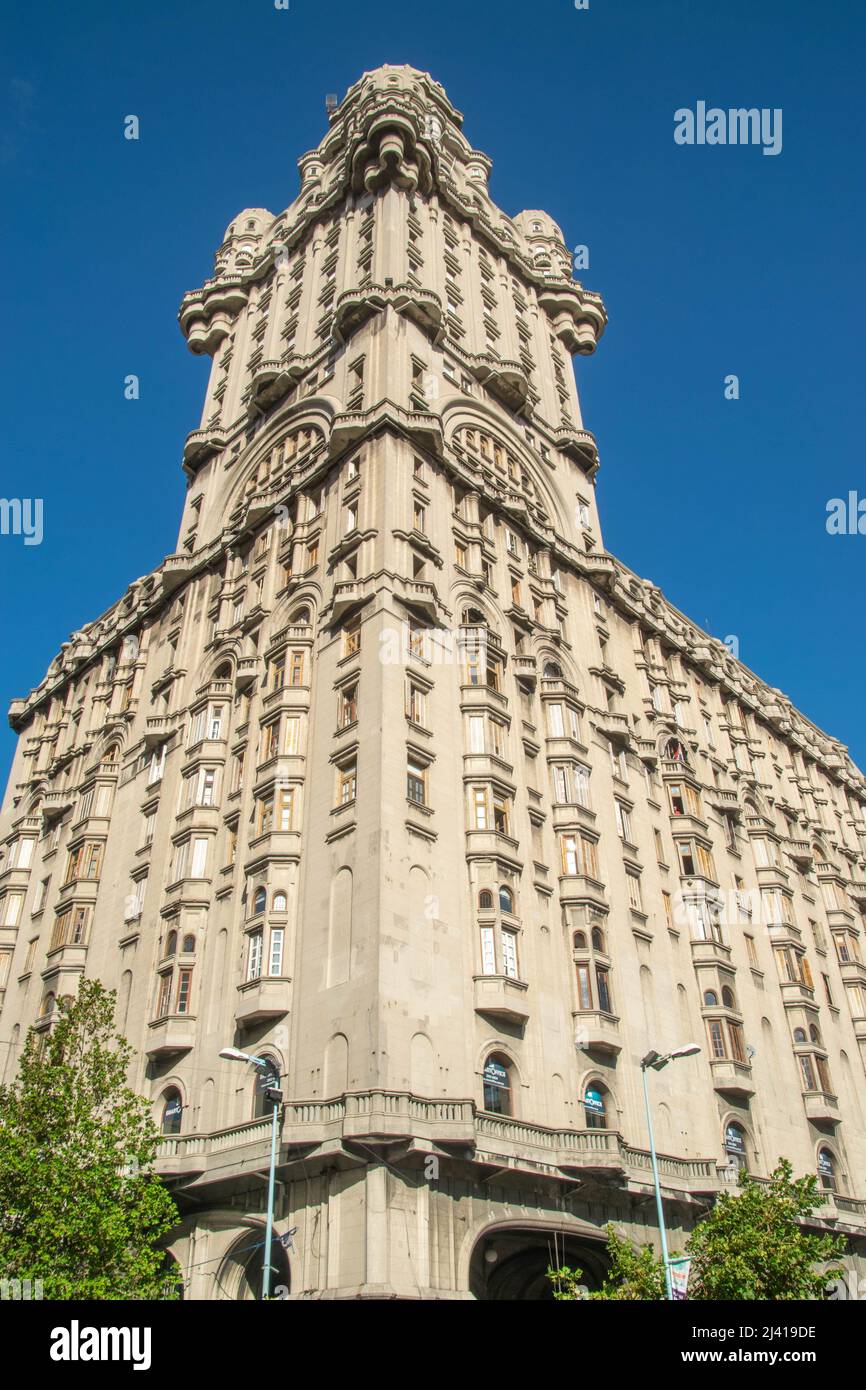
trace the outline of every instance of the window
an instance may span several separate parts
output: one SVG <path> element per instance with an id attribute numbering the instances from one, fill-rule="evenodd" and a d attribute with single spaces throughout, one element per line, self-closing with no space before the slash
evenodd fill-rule
<path id="1" fill-rule="evenodd" d="M 247 981 L 258 980 L 262 975 L 263 933 L 260 929 L 249 935 L 248 951 Z"/>
<path id="2" fill-rule="evenodd" d="M 637 873 L 627 872 L 626 875 L 630 908 L 639 912 L 643 912 L 643 907 L 640 877 Z"/>
<path id="3" fill-rule="evenodd" d="M 270 1056 L 264 1056 L 267 1066 L 257 1068 L 254 1086 L 254 1118 L 271 1117 L 273 1110 L 273 1102 L 267 1098 L 266 1091 L 274 1089 L 279 1090 L 280 1078 L 280 1067 L 278 1062 Z"/>
<path id="4" fill-rule="evenodd" d="M 746 1171 L 748 1166 L 745 1133 L 739 1125 L 732 1123 L 727 1126 L 725 1131 L 724 1148 L 730 1165 L 740 1171 Z"/>
<path id="5" fill-rule="evenodd" d="M 583 835 L 565 834 L 560 837 L 562 872 L 567 875 L 585 875 L 598 880 L 598 871 L 597 848 L 595 842 Z"/>
<path id="6" fill-rule="evenodd" d="M 343 687 L 339 693 L 338 725 L 340 729 L 345 729 L 357 721 L 358 713 L 358 684 L 355 682 L 350 685 Z"/>
<path id="7" fill-rule="evenodd" d="M 818 1153 L 817 1172 L 820 1186 L 823 1190 L 833 1192 L 837 1191 L 837 1186 L 834 1157 L 828 1148 L 822 1147 Z"/>
<path id="8" fill-rule="evenodd" d="M 2 925 L 7 926 L 16 926 L 19 919 L 24 898 L 23 893 L 8 893 L 2 902 Z"/>
<path id="9" fill-rule="evenodd" d="M 274 928 L 271 932 L 270 953 L 268 970 L 269 976 L 280 976 L 282 972 L 282 967 L 284 943 L 284 928 Z"/>
<path id="10" fill-rule="evenodd" d="M 517 935 L 515 931 L 503 929 L 501 934 L 503 967 L 503 973 L 507 978 L 518 979 L 517 948 Z"/>
<path id="11" fill-rule="evenodd" d="M 759 968 L 754 938 L 748 934 L 744 934 L 744 939 L 746 946 L 747 956 L 749 964 L 752 969 L 757 969 Z"/>
<path id="12" fill-rule="evenodd" d="M 586 1127 L 590 1129 L 607 1129 L 607 1111 L 605 1097 L 607 1093 L 600 1083 L 593 1083 L 584 1090 L 583 1103 Z"/>
<path id="13" fill-rule="evenodd" d="M 197 838 L 192 841 L 192 849 L 191 878 L 196 879 L 204 878 L 206 874 L 206 867 L 208 844 L 207 838 Z"/>
<path id="14" fill-rule="evenodd" d="M 407 796 L 410 802 L 422 806 L 426 805 L 426 767 L 414 760 L 409 759 L 407 766 Z"/>
<path id="15" fill-rule="evenodd" d="M 356 761 L 352 760 L 338 768 L 337 785 L 337 804 L 344 807 L 356 799 Z"/>
<path id="16" fill-rule="evenodd" d="M 502 885 L 499 889 L 499 907 L 500 911 L 513 915 L 514 913 L 514 899 L 512 891 L 506 886 Z"/>
<path id="17" fill-rule="evenodd" d="M 486 1060 L 483 1071 L 483 1109 L 489 1113 L 507 1116 L 512 1116 L 512 1097 L 509 1065 L 507 1060 L 494 1053 Z"/>
<path id="18" fill-rule="evenodd" d="M 179 1016 L 189 1013 L 192 973 L 192 968 L 183 968 L 178 971 L 178 981 L 176 1001 L 176 1012 Z"/>
<path id="19" fill-rule="evenodd" d="M 427 691 L 414 682 L 410 680 L 407 685 L 406 696 L 406 717 L 413 723 L 422 727 L 426 726 L 427 704 Z"/>
<path id="20" fill-rule="evenodd" d="M 159 976 L 159 982 L 156 1014 L 157 1018 L 165 1017 L 168 1013 L 170 1004 L 172 980 L 172 972 L 168 971 Z"/>
<path id="21" fill-rule="evenodd" d="M 614 805 L 617 829 L 619 837 L 626 842 L 631 842 L 631 824 L 629 811 L 625 804 L 616 799 Z"/>
<path id="22" fill-rule="evenodd" d="M 360 619 L 356 619 L 346 624 L 343 630 L 343 655 L 348 656 L 353 655 L 359 651 L 360 647 L 361 628 L 360 627 Z"/>
<path id="23" fill-rule="evenodd" d="M 253 914 L 257 915 L 265 911 L 267 900 L 267 892 L 266 888 L 262 886 L 255 890 L 253 905 Z"/>
<path id="24" fill-rule="evenodd" d="M 164 1093 L 164 1101 L 161 1119 L 161 1134 L 166 1135 L 178 1135 L 181 1131 L 183 1107 L 181 1093 L 176 1089 L 172 1089 Z"/>
<path id="25" fill-rule="evenodd" d="M 301 650 L 293 650 L 288 654 L 289 658 L 288 663 L 288 684 L 292 687 L 298 687 L 304 684 L 304 677 L 305 653 L 302 648 Z"/>
<path id="26" fill-rule="evenodd" d="M 597 964 L 596 969 L 596 979 L 598 1003 L 600 1010 L 607 1013 L 613 1013 L 612 998 L 610 988 L 610 970 Z"/>

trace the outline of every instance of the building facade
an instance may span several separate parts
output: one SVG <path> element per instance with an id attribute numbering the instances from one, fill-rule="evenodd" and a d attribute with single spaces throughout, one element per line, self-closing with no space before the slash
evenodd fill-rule
<path id="1" fill-rule="evenodd" d="M 852 1268 L 866 1247 L 866 782 L 845 751 L 603 547 L 596 505 L 597 445 L 582 420 L 571 357 L 593 352 L 606 326 L 603 300 L 576 281 L 561 229 L 542 211 L 505 216 L 488 197 L 489 158 L 472 148 L 442 87 L 413 68 L 387 66 L 364 76 L 332 110 L 323 142 L 300 159 L 301 193 L 281 215 L 248 208 L 227 228 L 211 278 L 183 299 L 179 320 L 191 350 L 213 358 L 201 423 L 185 442 L 186 498 L 176 551 L 65 644 L 41 684 L 9 711 L 20 740 L 0 821 L 0 1063 L 9 1077 L 29 1026 L 45 1029 L 84 972 L 117 990 L 117 1025 L 138 1051 L 132 1084 L 151 1098 L 163 1135 L 158 1165 L 184 1216 L 170 1244 L 190 1298 L 258 1296 L 271 1121 L 265 1085 L 280 1087 L 274 1284 L 285 1297 L 543 1298 L 547 1264 L 565 1261 L 598 1283 L 609 1220 L 640 1242 L 657 1240 L 640 1059 L 695 1042 L 702 1050 L 649 1075 L 667 1221 L 674 1248 L 742 1166 L 766 1176 L 780 1154 L 821 1178 L 821 1222 L 849 1235 Z M 265 1059 L 270 1073 L 218 1057 L 227 1045 Z"/>

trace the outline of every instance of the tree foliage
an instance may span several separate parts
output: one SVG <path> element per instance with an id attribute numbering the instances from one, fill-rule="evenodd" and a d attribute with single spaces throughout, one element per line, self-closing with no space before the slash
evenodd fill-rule
<path id="1" fill-rule="evenodd" d="M 823 1298 L 831 1281 L 841 1273 L 837 1268 L 821 1272 L 816 1266 L 838 1259 L 845 1250 L 844 1238 L 808 1230 L 803 1224 L 822 1203 L 814 1175 L 793 1180 L 791 1163 L 781 1158 L 767 1183 L 760 1183 L 746 1173 L 740 1174 L 740 1192 L 721 1194 L 708 1216 L 695 1228 L 687 1247 L 692 1259 L 689 1298 L 707 1300 L 811 1300 Z"/>
<path id="2" fill-rule="evenodd" d="M 782 1158 L 767 1183 L 741 1173 L 738 1193 L 722 1192 L 708 1215 L 696 1226 L 685 1247 L 692 1261 L 687 1297 L 694 1300 L 788 1301 L 822 1299 L 843 1271 L 830 1265 L 844 1254 L 845 1238 L 809 1230 L 806 1223 L 823 1201 L 814 1175 L 793 1180 L 791 1164 Z M 585 1294 L 580 1282 L 581 1270 L 566 1268 L 548 1271 L 555 1299 L 566 1301 L 586 1297 L 599 1300 L 659 1300 L 666 1296 L 663 1264 L 649 1244 L 638 1249 L 618 1237 L 611 1226 L 607 1227 L 607 1250 L 610 1267 L 601 1292 Z"/>
<path id="3" fill-rule="evenodd" d="M 106 991 L 99 981 L 82 979 L 77 999 L 61 1003 L 59 1019 L 49 1033 L 30 1029 L 15 1081 L 0 1089 L 0 1268 L 5 1278 L 41 1280 L 46 1299 L 125 1300 L 177 1297 L 177 1275 L 164 1270 L 165 1255 L 158 1242 L 178 1220 L 175 1203 L 152 1169 L 159 1136 L 147 1101 L 129 1088 L 126 1081 L 131 1052 L 130 1045 L 113 1031 L 114 993 Z"/>

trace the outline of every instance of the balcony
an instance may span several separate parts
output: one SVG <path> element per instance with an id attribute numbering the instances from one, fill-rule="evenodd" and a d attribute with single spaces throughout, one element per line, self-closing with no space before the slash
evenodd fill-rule
<path id="1" fill-rule="evenodd" d="M 783 1002 L 786 1006 L 805 1002 L 810 1003 L 814 1000 L 814 988 L 801 981 L 782 980 L 780 986 Z"/>
<path id="2" fill-rule="evenodd" d="M 570 425 L 564 425 L 554 430 L 554 441 L 556 448 L 574 460 L 589 477 L 594 476 L 599 466 L 599 454 L 596 439 L 590 432 Z"/>
<path id="3" fill-rule="evenodd" d="M 805 1111 L 808 1119 L 818 1123 L 838 1123 L 841 1118 L 837 1096 L 821 1091 L 803 1091 L 803 1098 Z"/>
<path id="4" fill-rule="evenodd" d="M 44 815 L 49 818 L 62 815 L 74 805 L 76 798 L 76 793 L 70 789 L 64 790 L 54 790 L 43 793 L 41 800 L 41 808 Z"/>
<path id="5" fill-rule="evenodd" d="M 495 975 L 474 976 L 474 1007 L 476 1012 L 498 1018 L 521 1025 L 529 1019 L 529 1010 L 526 998 L 528 987 L 524 982 L 503 976 Z"/>
<path id="6" fill-rule="evenodd" d="M 516 655 L 512 657 L 512 668 L 516 677 L 520 677 L 527 679 L 535 680 L 537 676 L 537 668 L 536 657 L 533 655 Z"/>
<path id="7" fill-rule="evenodd" d="M 597 905 L 608 911 L 609 905 L 604 885 L 597 880 L 582 874 L 565 874 L 558 876 L 560 901 L 586 903 Z"/>
<path id="8" fill-rule="evenodd" d="M 605 709 L 591 711 L 591 721 L 599 731 L 607 737 L 617 741 L 622 745 L 629 746 L 631 739 L 631 727 L 626 715 Z"/>
<path id="9" fill-rule="evenodd" d="M 183 452 L 183 464 L 185 468 L 195 470 L 210 457 L 224 449 L 228 441 L 228 432 L 220 427 L 210 427 L 191 432 L 187 437 Z"/>
<path id="10" fill-rule="evenodd" d="M 152 1058 L 168 1057 L 190 1051 L 194 1045 L 195 1037 L 195 1018 L 191 1015 L 174 1015 L 155 1020 L 149 1024 L 149 1038 L 145 1049 L 146 1055 Z"/>
<path id="11" fill-rule="evenodd" d="M 594 1011 L 573 1011 L 572 1016 L 575 1023 L 575 1045 L 578 1049 L 594 1051 L 615 1055 L 622 1050 L 622 1039 L 619 1029 L 619 1019 L 615 1015 L 596 1010 Z"/>
<path id="12" fill-rule="evenodd" d="M 471 857 L 493 858 L 502 857 L 512 864 L 522 868 L 522 861 L 515 859 L 519 849 L 519 841 L 506 832 L 492 830 L 470 830 L 466 832 L 466 854 Z"/>
<path id="13" fill-rule="evenodd" d="M 238 660 L 235 672 L 235 686 L 238 691 L 248 689 L 262 673 L 262 665 L 261 658 L 257 656 L 246 656 Z"/>
<path id="14" fill-rule="evenodd" d="M 438 596 L 435 586 L 430 583 L 405 579 L 396 577 L 394 581 L 395 597 L 417 609 L 436 622 L 440 607 Z"/>
<path id="15" fill-rule="evenodd" d="M 283 1017 L 289 1012 L 291 981 L 286 978 L 262 977 L 242 984 L 238 990 L 239 997 L 235 1012 L 235 1021 L 241 1027 L 247 1027 L 267 1019 Z"/>
<path id="16" fill-rule="evenodd" d="M 188 553 L 168 555 L 164 560 L 161 572 L 163 592 L 168 595 L 175 590 L 187 579 L 193 568 L 192 556 Z"/>
<path id="17" fill-rule="evenodd" d="M 710 1063 L 714 1089 L 721 1094 L 743 1097 L 748 1097 L 754 1094 L 755 1088 L 752 1078 L 751 1065 L 730 1059 L 711 1058 Z"/>
<path id="18" fill-rule="evenodd" d="M 693 962 L 695 965 L 704 964 L 725 964 L 729 962 L 732 948 L 717 940 L 692 937 L 690 942 Z"/>

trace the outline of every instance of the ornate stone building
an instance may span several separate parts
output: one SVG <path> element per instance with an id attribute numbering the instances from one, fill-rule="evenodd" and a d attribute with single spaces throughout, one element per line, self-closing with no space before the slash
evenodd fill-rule
<path id="1" fill-rule="evenodd" d="M 695 1041 L 702 1051 L 649 1075 L 666 1213 L 674 1246 L 742 1164 L 765 1175 L 780 1154 L 822 1177 L 822 1220 L 851 1235 L 852 1261 L 866 1236 L 866 972 L 861 947 L 866 885 L 866 782 L 845 751 L 603 547 L 596 507 L 597 444 L 583 424 L 570 357 L 593 352 L 607 322 L 601 297 L 575 282 L 563 233 L 543 211 L 505 216 L 488 197 L 489 158 L 472 148 L 442 87 L 411 67 L 385 67 L 364 76 L 332 111 L 322 144 L 300 158 L 301 193 L 284 213 L 245 209 L 226 230 L 211 278 L 183 299 L 179 321 L 192 351 L 213 357 L 202 420 L 183 448 L 188 488 L 176 552 L 64 645 L 42 682 L 9 713 L 20 739 L 0 823 L 0 1034 L 8 1077 L 30 1024 L 45 1029 L 83 972 L 118 990 L 118 1025 L 138 1051 L 133 1084 L 150 1097 L 164 1134 L 159 1163 L 184 1215 L 171 1247 L 192 1298 L 253 1297 L 261 1268 L 270 1114 L 254 1069 L 218 1057 L 227 1044 L 264 1058 L 282 1080 L 275 1265 L 289 1297 L 543 1297 L 547 1263 L 564 1258 L 595 1282 L 603 1269 L 603 1224 L 612 1219 L 639 1241 L 657 1239 L 640 1059 Z"/>

